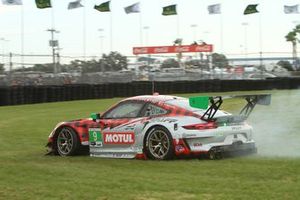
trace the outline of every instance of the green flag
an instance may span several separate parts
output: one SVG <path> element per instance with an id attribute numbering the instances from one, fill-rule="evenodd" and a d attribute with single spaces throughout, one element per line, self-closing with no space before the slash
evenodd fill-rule
<path id="1" fill-rule="evenodd" d="M 176 4 L 172 5 L 164 7 L 163 6 L 163 10 L 162 15 L 168 16 L 169 15 L 177 15 L 176 6 Z"/>
<path id="2" fill-rule="evenodd" d="M 251 14 L 259 12 L 256 7 L 259 5 L 257 4 L 251 4 L 249 5 L 248 5 L 244 11 L 244 15 Z"/>
<path id="3" fill-rule="evenodd" d="M 97 5 L 94 6 L 94 10 L 95 9 L 101 12 L 110 12 L 110 1 L 106 1 L 108 2 L 105 2 L 97 6 Z"/>
<path id="4" fill-rule="evenodd" d="M 49 0 L 35 0 L 37 8 L 41 9 L 45 8 L 49 8 L 53 6 L 51 6 L 51 1 Z"/>

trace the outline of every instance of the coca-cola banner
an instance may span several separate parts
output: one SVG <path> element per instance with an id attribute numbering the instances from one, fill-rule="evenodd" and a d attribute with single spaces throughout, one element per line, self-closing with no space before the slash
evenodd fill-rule
<path id="1" fill-rule="evenodd" d="M 178 53 L 183 52 L 181 53 L 196 52 L 212 52 L 213 50 L 213 45 L 209 44 L 204 44 L 206 45 L 190 45 L 172 46 L 162 46 L 144 47 L 133 47 L 133 54 L 137 55 L 138 54 L 154 54 L 173 53 Z"/>

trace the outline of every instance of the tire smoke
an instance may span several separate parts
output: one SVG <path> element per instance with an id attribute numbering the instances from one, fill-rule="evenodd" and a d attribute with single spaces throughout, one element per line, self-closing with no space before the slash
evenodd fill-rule
<path id="1" fill-rule="evenodd" d="M 272 91 L 271 104 L 270 106 L 265 106 L 257 105 L 248 119 L 248 123 L 253 126 L 253 136 L 256 142 L 258 150 L 258 155 L 264 156 L 281 157 L 300 157 L 300 90 L 282 90 L 280 91 Z"/>

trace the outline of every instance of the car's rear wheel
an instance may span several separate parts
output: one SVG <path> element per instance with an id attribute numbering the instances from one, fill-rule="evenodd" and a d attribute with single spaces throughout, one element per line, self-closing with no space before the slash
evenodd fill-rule
<path id="1" fill-rule="evenodd" d="M 64 156 L 70 156 L 75 155 L 78 151 L 79 147 L 80 149 L 79 139 L 75 131 L 71 128 L 67 127 L 62 127 L 64 128 L 60 129 L 57 135 L 56 142 L 57 151 L 59 155 Z"/>
<path id="2" fill-rule="evenodd" d="M 174 150 L 173 146 L 172 137 L 170 133 L 166 128 L 157 126 L 159 127 L 155 127 L 150 130 L 146 137 L 144 148 L 145 148 L 145 152 L 148 158 L 152 159 L 161 160 L 167 160 L 173 158 L 174 154 Z"/>
<path id="3" fill-rule="evenodd" d="M 213 148 L 209 151 L 208 152 L 207 157 L 211 160 L 216 160 L 224 158 L 223 157 L 222 153 L 217 151 L 215 148 Z"/>

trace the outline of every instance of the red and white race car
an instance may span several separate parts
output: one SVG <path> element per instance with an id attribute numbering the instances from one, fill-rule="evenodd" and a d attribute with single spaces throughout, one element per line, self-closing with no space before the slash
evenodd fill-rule
<path id="1" fill-rule="evenodd" d="M 204 96 L 200 97 L 184 98 L 175 96 L 157 95 L 147 95 L 128 98 L 115 105 L 102 114 L 96 113 L 92 114 L 90 119 L 82 119 L 59 123 L 50 134 L 47 146 L 50 153 L 66 156 L 76 155 L 84 152 L 96 157 L 125 158 L 143 158 L 163 160 L 184 156 L 195 156 L 206 155 L 212 159 L 221 157 L 224 153 L 239 152 L 256 152 L 255 142 L 252 137 L 252 127 L 245 122 L 245 121 L 257 103 L 265 106 L 270 104 L 270 95 L 254 95 L 234 96 L 246 99 L 246 104 L 241 111 L 239 115 L 233 115 L 225 111 L 219 110 L 224 98 L 232 98 L 233 96 L 227 97 L 212 97 Z"/>

